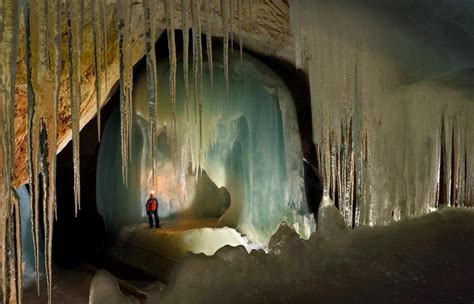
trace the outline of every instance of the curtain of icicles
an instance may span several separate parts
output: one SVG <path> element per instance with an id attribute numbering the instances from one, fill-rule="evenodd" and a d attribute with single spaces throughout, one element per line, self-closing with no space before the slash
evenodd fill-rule
<path id="1" fill-rule="evenodd" d="M 455 88 L 457 76 L 449 75 L 450 71 L 463 68 L 462 64 L 451 63 L 453 50 L 448 48 L 435 48 L 416 35 L 416 31 L 408 31 L 398 16 L 371 8 L 371 2 L 317 2 L 309 0 L 292 0 L 290 4 L 291 29 L 295 39 L 296 66 L 308 71 L 310 81 L 314 139 L 317 149 L 325 196 L 337 204 L 349 226 L 385 224 L 395 220 L 421 215 L 436 209 L 441 205 L 462 206 L 472 204 L 474 185 L 474 140 L 474 108 L 468 94 Z M 444 72 L 445 78 L 437 77 Z"/>
<path id="2" fill-rule="evenodd" d="M 60 97 L 70 100 L 73 151 L 75 214 L 80 210 L 80 183 L 79 138 L 82 99 L 81 88 L 83 43 L 85 19 L 90 20 L 94 47 L 93 55 L 98 123 L 98 136 L 100 140 L 100 111 L 102 96 L 108 93 L 107 82 L 109 50 L 107 43 L 107 11 L 114 11 L 119 54 L 122 173 L 126 182 L 131 139 L 133 69 L 131 41 L 131 24 L 133 0 L 119 0 L 107 6 L 106 1 L 98 0 L 83 1 L 69 0 L 1 0 L 0 5 L 0 116 L 1 178 L 0 189 L 2 193 L 2 282 L 4 303 L 22 303 L 22 253 L 19 204 L 15 189 L 14 155 L 15 147 L 15 97 L 17 74 L 17 64 L 25 64 L 28 99 L 28 155 L 29 183 L 31 187 L 31 223 L 35 255 L 37 292 L 40 293 L 39 274 L 41 236 L 45 239 L 45 265 L 48 301 L 51 302 L 52 281 L 51 264 L 53 225 L 56 208 L 56 149 L 58 142 L 58 106 Z M 228 42 L 233 30 L 232 24 L 237 24 L 241 52 L 242 48 L 241 28 L 243 0 L 234 1 L 188 0 L 147 0 L 142 2 L 144 25 L 150 123 L 149 129 L 156 132 L 157 98 L 155 45 L 158 22 L 155 17 L 159 8 L 165 8 L 166 24 L 168 33 L 171 69 L 170 78 L 172 116 L 176 114 L 176 52 L 174 28 L 185 28 L 183 36 L 185 47 L 184 63 L 187 68 L 189 38 L 187 29 L 192 26 L 193 34 L 192 45 L 193 101 L 189 100 L 190 87 L 187 72 L 185 76 L 187 101 L 186 106 L 190 119 L 195 120 L 197 127 L 202 129 L 202 75 L 204 50 L 201 45 L 202 22 L 206 25 L 206 43 L 210 74 L 212 80 L 212 26 L 210 22 L 210 14 L 217 12 L 222 15 L 222 27 L 224 34 L 224 53 L 228 55 Z M 61 73 L 65 69 L 69 87 L 68 96 L 60 96 Z M 192 154 L 196 156 L 193 160 L 194 168 L 199 168 L 202 154 L 197 144 Z M 176 120 L 173 119 L 171 142 L 176 140 Z M 25 49 L 24 58 L 18 58 L 20 44 Z M 63 67 L 62 48 L 67 50 Z M 251 0 L 248 4 L 247 15 L 250 19 Z M 155 154 L 151 152 L 148 156 L 154 163 Z M 152 146 L 155 136 L 151 136 L 148 145 Z M 44 234 L 40 233 L 41 222 L 44 227 Z M 227 70 L 228 59 L 226 55 L 224 61 Z M 100 82 L 105 78 L 105 86 Z M 228 79 L 226 72 L 226 88 Z"/>

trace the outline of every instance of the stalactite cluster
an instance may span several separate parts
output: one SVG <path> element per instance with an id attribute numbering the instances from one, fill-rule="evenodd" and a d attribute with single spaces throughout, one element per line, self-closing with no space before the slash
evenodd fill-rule
<path id="1" fill-rule="evenodd" d="M 58 114 L 60 97 L 70 99 L 74 178 L 74 200 L 76 217 L 80 209 L 80 135 L 81 103 L 84 98 L 81 93 L 82 64 L 85 30 L 91 30 L 93 39 L 93 68 L 99 140 L 101 136 L 100 116 L 101 102 L 108 91 L 108 41 L 107 14 L 110 9 L 115 9 L 120 72 L 121 147 L 123 182 L 127 184 L 130 149 L 132 145 L 132 101 L 133 75 L 131 22 L 133 2 L 129 0 L 117 0 L 114 7 L 108 7 L 106 1 L 44 0 L 3 0 L 0 7 L 0 106 L 1 181 L 0 186 L 3 205 L 2 240 L 2 275 L 4 303 L 22 303 L 22 255 L 20 223 L 20 213 L 15 187 L 14 163 L 15 137 L 14 130 L 16 81 L 19 43 L 24 44 L 28 106 L 28 159 L 32 232 L 35 255 L 36 282 L 38 294 L 40 293 L 40 244 L 45 243 L 44 256 L 48 301 L 52 302 L 52 248 L 53 224 L 57 209 L 56 192 L 56 150 L 58 143 Z M 170 138 L 175 156 L 177 127 L 198 128 L 198 139 L 192 139 L 197 150 L 189 151 L 194 168 L 199 168 L 202 157 L 202 132 L 203 90 L 202 84 L 203 52 L 201 40 L 202 22 L 206 24 L 206 41 L 208 66 L 212 83 L 213 75 L 212 36 L 211 17 L 214 1 L 208 0 L 180 0 L 182 25 L 176 25 L 173 18 L 177 13 L 175 0 L 153 0 L 141 2 L 144 18 L 148 102 L 149 108 L 149 159 L 154 167 L 156 155 L 153 148 L 157 135 L 157 67 L 155 51 L 157 21 L 155 17 L 159 6 L 158 1 L 164 2 L 171 68 L 169 78 L 172 122 Z M 176 126 L 176 77 L 177 59 L 174 28 L 183 28 L 183 53 L 186 108 L 189 117 L 190 108 L 189 61 L 189 36 L 188 29 L 192 26 L 192 50 L 194 119 L 188 119 L 189 126 Z M 224 36 L 224 64 L 226 68 L 225 81 L 228 89 L 228 59 L 229 35 L 233 35 L 233 1 L 221 0 L 221 7 Z M 60 96 L 61 76 L 64 68 L 67 72 L 69 91 L 67 96 Z M 238 29 L 240 48 L 242 53 L 242 0 L 238 0 Z M 20 16 L 23 16 L 25 39 L 20 41 Z M 62 55 L 63 41 L 67 49 L 64 67 Z M 91 20 L 91 26 L 86 28 L 85 20 Z M 63 40 L 63 25 L 66 32 Z M 179 160 L 174 156 L 176 165 Z M 40 232 L 44 226 L 44 235 Z"/>

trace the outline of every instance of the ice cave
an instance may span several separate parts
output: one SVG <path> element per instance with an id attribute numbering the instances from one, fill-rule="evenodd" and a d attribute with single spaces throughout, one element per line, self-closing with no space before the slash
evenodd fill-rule
<path id="1" fill-rule="evenodd" d="M 470 0 L 324 0 L 1 0 L 0 5 L 0 264 L 2 269 L 0 299 L 5 303 L 474 303 L 474 69 L 474 2 Z"/>

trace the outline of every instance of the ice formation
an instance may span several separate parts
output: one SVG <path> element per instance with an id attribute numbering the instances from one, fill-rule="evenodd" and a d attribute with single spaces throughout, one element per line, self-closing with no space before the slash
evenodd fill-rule
<path id="1" fill-rule="evenodd" d="M 25 184 L 16 190 L 19 200 L 19 204 L 21 211 L 21 235 L 24 267 L 23 270 L 23 284 L 24 286 L 34 282 L 35 280 L 35 255 L 33 243 L 33 239 L 31 227 L 31 222 L 30 195 Z M 39 269 L 43 271 L 44 264 L 40 262 L 43 259 L 40 259 Z M 43 255 L 40 251 L 40 258 L 43 258 Z M 40 247 L 44 245 L 42 243 Z"/>
<path id="2" fill-rule="evenodd" d="M 131 132 L 132 126 L 132 101 L 133 79 L 133 69 L 131 49 L 131 37 L 130 33 L 131 29 L 131 7 L 132 3 L 126 0 L 118 0 L 116 4 L 117 16 L 116 24 L 118 33 L 118 39 L 120 58 L 120 108 L 121 118 L 120 122 L 121 138 L 121 146 L 122 172 L 123 182 L 126 183 L 128 175 L 129 155 L 132 148 L 132 136 Z"/>
<path id="3" fill-rule="evenodd" d="M 114 277 L 110 273 L 105 270 L 99 270 L 95 275 L 91 283 L 89 298 L 89 304 L 100 304 L 104 303 L 125 304 L 136 304 L 140 302 L 133 297 L 124 295 L 121 291 L 118 283 Z"/>
<path id="4" fill-rule="evenodd" d="M 116 168 L 120 158 L 116 152 L 118 147 L 117 116 L 113 116 L 107 124 L 99 153 L 97 183 L 98 207 L 105 220 L 108 230 L 118 232 L 122 226 L 140 224 L 145 220 L 144 202 L 150 189 L 155 189 L 160 201 L 159 212 L 164 218 L 183 215 L 183 211 L 192 207 L 196 183 L 203 169 L 218 187 L 225 187 L 231 195 L 231 207 L 220 217 L 218 226 L 228 226 L 236 228 L 253 242 L 266 244 L 283 219 L 294 226 L 300 234 L 306 237 L 314 230 L 313 221 L 307 213 L 303 187 L 301 147 L 293 102 L 287 88 L 275 74 L 256 60 L 245 54 L 241 65 L 239 55 L 231 56 L 229 74 L 232 79 L 229 83 L 229 97 L 227 103 L 222 64 L 218 64 L 222 57 L 222 52 L 215 51 L 214 74 L 215 72 L 214 89 L 210 91 L 210 83 L 206 69 L 202 69 L 202 105 L 202 120 L 206 122 L 201 128 L 183 127 L 194 122 L 186 120 L 183 78 L 178 76 L 176 102 L 176 149 L 173 156 L 167 143 L 173 118 L 173 114 L 169 100 L 171 94 L 166 76 L 170 73 L 169 64 L 161 62 L 158 67 L 159 112 L 158 116 L 160 137 L 156 142 L 158 151 L 155 181 L 151 179 L 151 168 L 145 156 L 148 135 L 145 78 L 142 74 L 136 81 L 133 98 L 135 121 L 133 125 L 134 146 L 130 157 L 134 165 L 130 167 L 127 188 L 118 183 L 119 173 L 110 168 Z M 210 203 L 215 199 L 208 197 Z"/>
<path id="5" fill-rule="evenodd" d="M 145 18 L 146 40 L 146 50 L 147 90 L 149 119 L 148 117 L 150 135 L 148 138 L 148 158 L 152 168 L 155 168 L 155 150 L 151 147 L 154 147 L 154 139 L 157 138 L 156 130 L 157 116 L 157 78 L 155 43 L 156 39 L 154 18 L 151 17 L 156 8 L 153 2 L 142 1 L 142 4 Z"/>
<path id="6" fill-rule="evenodd" d="M 0 10 L 0 41 L 1 45 L 0 58 L 0 91 L 1 95 L 0 122 L 0 139 L 2 162 L 2 182 L 0 188 L 3 199 L 2 238 L 2 290 L 4 298 L 8 299 L 11 296 L 21 298 L 22 294 L 21 287 L 22 259 L 20 214 L 18 198 L 14 190 L 14 150 L 15 146 L 14 137 L 15 103 L 15 84 L 17 72 L 16 68 L 16 64 L 18 49 L 18 36 L 17 34 L 19 26 L 19 6 L 17 1 L 6 1 L 2 6 Z"/>
<path id="7" fill-rule="evenodd" d="M 56 213 L 56 150 L 58 138 L 58 112 L 60 96 L 61 76 L 65 77 L 69 87 L 73 149 L 75 215 L 80 211 L 80 171 L 79 138 L 82 95 L 81 90 L 84 37 L 90 37 L 85 31 L 90 29 L 93 42 L 93 68 L 97 114 L 100 121 L 101 100 L 104 93 L 101 78 L 105 77 L 105 91 L 108 92 L 108 68 L 107 1 L 90 0 L 92 1 L 55 0 L 47 1 L 33 0 L 19 1 L 7 0 L 2 3 L 0 11 L 0 35 L 1 39 L 0 88 L 2 107 L 0 112 L 2 175 L 1 191 L 5 199 L 2 264 L 3 299 L 15 299 L 21 303 L 21 242 L 18 236 L 20 232 L 18 202 L 13 186 L 15 182 L 14 165 L 15 138 L 14 133 L 16 77 L 17 64 L 24 64 L 28 97 L 28 167 L 31 190 L 30 202 L 31 210 L 31 224 L 37 285 L 39 291 L 40 244 L 44 242 L 44 263 L 48 295 L 48 301 L 51 301 L 51 254 L 53 221 Z M 120 63 L 120 124 L 122 181 L 128 181 L 129 156 L 132 152 L 132 104 L 133 70 L 131 54 L 131 8 L 134 3 L 126 0 L 119 0 L 115 3 Z M 197 127 L 199 136 L 189 139 L 188 147 L 202 146 L 202 115 L 204 107 L 202 95 L 203 53 L 200 39 L 202 14 L 200 2 L 183 0 L 183 26 L 186 30 L 184 37 L 188 39 L 188 15 L 191 8 L 193 24 L 193 71 L 195 110 L 195 122 L 182 125 L 187 127 Z M 155 53 L 154 49 L 156 20 L 152 17 L 158 5 L 155 1 L 143 1 L 148 73 L 148 110 L 147 127 L 152 135 L 157 126 L 157 94 Z M 171 71 L 170 76 L 170 94 L 176 97 L 176 67 L 177 63 L 173 24 L 174 0 L 165 0 L 169 38 Z M 176 98 L 171 98 L 172 118 L 170 123 L 172 131 L 168 133 L 174 152 L 177 148 L 179 126 L 176 122 Z M 189 149 L 186 158 L 193 163 L 193 170 L 200 168 L 203 160 L 203 150 Z M 206 15 L 209 76 L 213 80 L 211 25 Z M 186 85 L 186 100 L 190 99 L 188 76 L 188 57 L 186 54 L 183 75 Z M 23 61 L 18 59 L 18 49 L 20 38 L 24 38 L 25 56 Z M 211 1 L 204 2 L 207 15 L 211 7 Z M 153 149 L 148 148 L 150 162 L 154 161 Z M 154 145 L 153 136 L 147 137 L 149 147 Z M 225 14 L 231 13 L 232 6 L 226 5 Z M 183 164 L 182 160 L 175 157 L 174 164 Z M 63 43 L 66 50 L 66 58 L 62 58 Z M 99 121 L 97 138 L 101 138 Z M 228 55 L 224 64 L 228 70 Z M 225 22 L 233 22 L 228 15 Z M 228 73 L 226 74 L 226 87 L 228 87 Z M 42 226 L 45 234 L 39 234 Z M 19 21 L 23 11 L 23 22 Z M 184 172 L 183 166 L 177 168 Z M 68 72 L 63 74 L 63 67 Z M 85 26 L 90 21 L 90 27 Z"/>
<path id="8" fill-rule="evenodd" d="M 466 85 L 473 76 L 462 54 L 452 46 L 440 47 L 424 40 L 418 30 L 405 26 L 403 19 L 385 6 L 378 7 L 369 1 L 343 3 L 295 0 L 290 2 L 292 30 L 295 38 L 296 65 L 308 71 L 310 80 L 314 139 L 317 149 L 325 193 L 336 203 L 349 226 L 384 224 L 404 218 L 422 215 L 443 205 L 462 206 L 472 204 L 474 185 L 474 159 L 469 156 L 474 155 L 474 108 Z M 427 27 L 426 31 L 439 33 L 418 19 L 417 28 Z"/>
<path id="9" fill-rule="evenodd" d="M 473 242 L 470 236 L 474 228 L 474 211 L 467 209 L 444 208 L 422 217 L 402 221 L 385 226 L 365 227 L 350 230 L 345 227 L 342 216 L 334 206 L 328 206 L 331 211 L 325 215 L 323 220 L 327 223 L 343 223 L 342 227 L 334 224 L 323 236 L 320 231 L 314 232 L 308 240 L 302 240 L 295 231 L 283 224 L 271 239 L 268 254 L 259 249 L 248 253 L 242 245 L 234 248 L 227 246 L 219 249 L 214 256 L 189 255 L 180 261 L 171 280 L 163 290 L 149 299 L 146 303 L 252 303 L 256 302 L 271 303 L 303 303 L 319 301 L 327 303 L 341 302 L 348 303 L 355 301 L 366 303 L 378 302 L 381 298 L 386 302 L 415 302 L 450 303 L 454 294 L 461 301 L 469 302 L 472 297 L 472 292 L 463 281 L 472 276 L 465 268 L 466 264 L 462 259 L 470 260 Z M 453 235 L 464 235 L 465 242 L 453 239 Z M 458 249 L 455 254 L 450 250 L 442 250 L 451 247 Z M 439 292 L 441 283 L 443 291 L 450 290 L 447 294 Z"/>

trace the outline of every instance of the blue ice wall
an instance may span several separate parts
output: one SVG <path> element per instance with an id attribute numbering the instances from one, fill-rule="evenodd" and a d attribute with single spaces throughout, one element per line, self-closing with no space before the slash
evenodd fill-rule
<path id="1" fill-rule="evenodd" d="M 158 127 L 160 135 L 155 148 L 158 152 L 158 161 L 154 180 L 151 175 L 152 169 L 147 157 L 147 130 L 148 110 L 146 86 L 146 75 L 143 71 L 135 77 L 133 100 L 134 116 L 132 149 L 129 168 L 128 187 L 122 184 L 120 150 L 120 124 L 118 112 L 113 113 L 106 126 L 98 157 L 97 184 L 98 210 L 104 217 L 108 231 L 118 232 L 121 227 L 145 222 L 144 204 L 149 190 L 155 190 L 160 201 L 159 210 L 161 217 L 189 217 L 188 210 L 207 209 L 206 205 L 223 203 L 211 195 L 196 200 L 196 190 L 201 168 L 218 187 L 225 187 L 231 195 L 231 205 L 219 220 L 219 225 L 234 227 L 256 242 L 266 243 L 282 221 L 288 222 L 305 238 L 315 229 L 312 219 L 308 213 L 304 195 L 301 146 L 293 101 L 285 85 L 277 75 L 256 59 L 244 54 L 242 63 L 237 54 L 230 57 L 229 72 L 230 79 L 228 97 L 225 88 L 221 52 L 216 52 L 214 67 L 214 79 L 212 87 L 207 68 L 203 68 L 202 123 L 202 142 L 199 133 L 199 98 L 194 99 L 192 73 L 190 69 L 190 98 L 186 104 L 182 67 L 178 63 L 177 90 L 176 136 L 172 133 L 169 85 L 169 65 L 167 61 L 160 62 L 158 68 L 159 95 L 158 116 Z M 200 217 L 206 217 L 206 212 L 201 212 Z"/>
<path id="2" fill-rule="evenodd" d="M 23 259 L 25 267 L 23 275 L 25 284 L 29 284 L 33 281 L 34 271 L 35 271 L 34 266 L 35 263 L 34 258 L 34 249 L 31 226 L 30 197 L 29 193 L 25 185 L 23 185 L 16 190 L 19 197 L 20 206 L 21 212 L 21 231 L 22 237 L 23 255 Z M 42 255 L 40 259 L 42 262 Z"/>

